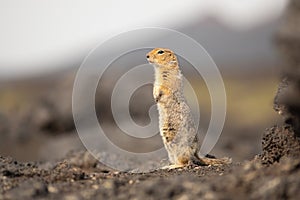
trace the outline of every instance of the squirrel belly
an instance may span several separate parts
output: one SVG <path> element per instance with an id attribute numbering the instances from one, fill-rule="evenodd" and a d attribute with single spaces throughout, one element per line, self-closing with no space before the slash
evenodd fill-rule
<path id="1" fill-rule="evenodd" d="M 187 164 L 197 156 L 198 150 L 198 145 L 197 132 L 190 109 L 183 95 L 183 91 L 182 74 L 179 67 L 175 66 L 171 70 L 163 66 L 155 66 L 155 79 L 153 91 L 155 102 L 156 100 L 159 114 L 159 122 L 160 132 L 171 163 L 176 165 L 183 164 Z"/>

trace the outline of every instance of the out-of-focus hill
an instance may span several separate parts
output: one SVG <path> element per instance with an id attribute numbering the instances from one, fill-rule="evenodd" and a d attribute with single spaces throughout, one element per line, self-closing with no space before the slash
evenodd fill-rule
<path id="1" fill-rule="evenodd" d="M 0 152 L 4 155 L 10 155 L 22 160 L 36 160 L 60 157 L 70 150 L 83 148 L 76 132 L 73 122 L 71 106 L 72 96 L 72 90 L 75 72 L 68 72 L 63 75 L 61 74 L 54 77 L 42 78 L 34 80 L 2 84 L 0 88 L 0 129 L 1 133 L 0 138 Z M 224 129 L 220 139 L 213 152 L 218 155 L 228 155 L 238 160 L 249 159 L 260 151 L 260 137 L 265 128 L 273 124 L 277 120 L 277 114 L 272 109 L 273 97 L 276 91 L 277 79 L 276 73 L 261 71 L 260 74 L 257 70 L 252 73 L 224 73 L 223 76 L 227 94 L 227 117 Z M 199 99 L 201 115 L 200 127 L 202 132 L 207 129 L 210 117 L 210 97 L 204 82 L 192 73 L 184 70 L 185 76 L 196 89 L 195 91 Z M 146 87 L 135 96 L 132 106 L 133 119 L 141 122 L 145 122 L 149 121 L 148 111 L 144 109 L 154 104 L 152 97 L 151 87 Z M 112 83 L 107 83 L 107 88 L 98 88 L 101 92 L 96 99 L 96 111 L 102 115 L 100 121 L 108 130 L 115 130 L 110 107 L 110 101 L 107 101 L 107 96 L 111 95 Z M 118 138 L 118 132 L 111 131 L 113 136 Z M 126 144 L 130 145 L 130 141 L 125 141 Z M 190 98 L 187 90 L 187 98 Z M 192 109 L 197 105 L 191 105 Z M 162 143 L 159 139 L 156 143 Z"/>

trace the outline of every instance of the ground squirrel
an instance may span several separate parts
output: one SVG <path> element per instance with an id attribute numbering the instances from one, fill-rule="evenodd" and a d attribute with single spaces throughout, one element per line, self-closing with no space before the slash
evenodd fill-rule
<path id="1" fill-rule="evenodd" d="M 155 80 L 153 90 L 153 95 L 158 107 L 159 115 L 159 125 L 160 133 L 162 137 L 164 145 L 168 153 L 169 160 L 171 165 L 164 167 L 169 169 L 181 167 L 194 164 L 199 165 L 217 165 L 230 163 L 232 161 L 227 158 L 218 159 L 205 157 L 206 158 L 200 158 L 198 154 L 200 145 L 198 141 L 197 132 L 191 111 L 187 103 L 183 94 L 183 87 L 182 74 L 178 64 L 178 61 L 176 56 L 171 50 L 163 48 L 155 48 L 147 54 L 147 60 L 154 65 L 155 73 Z"/>

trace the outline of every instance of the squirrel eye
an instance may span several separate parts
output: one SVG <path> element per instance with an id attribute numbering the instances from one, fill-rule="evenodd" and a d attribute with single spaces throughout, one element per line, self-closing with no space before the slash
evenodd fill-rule
<path id="1" fill-rule="evenodd" d="M 160 50 L 156 53 L 159 54 L 163 54 L 165 52 L 162 50 Z"/>

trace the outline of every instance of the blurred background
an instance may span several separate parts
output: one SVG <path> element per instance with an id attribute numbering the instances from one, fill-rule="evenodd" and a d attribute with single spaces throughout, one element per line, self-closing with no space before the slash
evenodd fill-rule
<path id="1" fill-rule="evenodd" d="M 280 77 L 279 68 L 282 62 L 273 41 L 288 1 L 284 0 L 273 1 L 269 0 L 262 1 L 256 0 L 248 1 L 226 0 L 222 1 L 212 0 L 193 0 L 165 2 L 156 0 L 146 2 L 134 0 L 124 1 L 104 1 L 48 0 L 44 1 L 32 0 L 23 1 L 11 0 L 0 0 L 0 155 L 11 156 L 19 160 L 47 160 L 59 158 L 71 150 L 84 148 L 79 139 L 74 126 L 71 107 L 73 83 L 77 70 L 89 52 L 102 42 L 119 33 L 143 27 L 162 27 L 177 30 L 193 38 L 205 48 L 218 66 L 224 80 L 227 94 L 227 116 L 223 133 L 212 153 L 218 156 L 230 156 L 236 161 L 250 159 L 260 151 L 260 138 L 266 127 L 281 123 L 277 114 L 273 109 L 273 100 Z M 114 122 L 110 108 L 110 97 L 114 84 L 124 71 L 119 64 L 108 71 L 98 90 L 96 98 L 96 111 L 101 114 L 100 123 L 113 138 L 119 138 L 119 131 Z M 210 116 L 210 101 L 206 86 L 183 59 L 181 63 L 185 77 L 192 83 L 199 99 L 201 114 L 200 126 L 203 131 L 207 128 Z M 147 85 L 136 91 L 129 106 L 131 116 L 137 123 L 145 124 L 149 121 L 148 110 L 154 103 L 152 99 L 152 85 Z M 149 145 L 161 145 L 159 138 Z M 118 46 L 106 50 L 112 54 Z M 123 143 L 130 146 L 130 140 L 124 139 Z M 134 148 L 148 148 L 143 145 Z M 150 35 L 148 40 L 153 40 Z"/>

